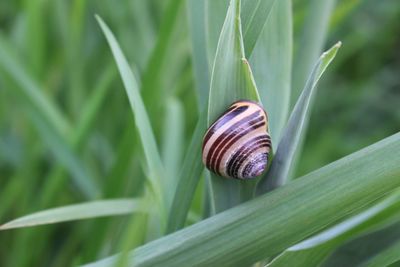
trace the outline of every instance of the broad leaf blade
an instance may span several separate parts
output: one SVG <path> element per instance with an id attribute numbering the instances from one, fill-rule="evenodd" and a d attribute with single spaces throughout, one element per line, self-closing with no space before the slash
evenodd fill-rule
<path id="1" fill-rule="evenodd" d="M 292 6 L 290 0 L 282 0 L 275 3 L 272 9 L 268 19 L 258 39 L 250 59 L 254 75 L 259 91 L 261 100 L 268 114 L 268 124 L 274 150 L 276 150 L 281 133 L 288 116 L 290 99 L 291 61 L 292 63 Z"/>
<path id="2" fill-rule="evenodd" d="M 246 55 L 249 57 L 252 53 L 257 41 L 263 30 L 264 26 L 272 11 L 274 4 L 276 0 L 243 0 L 243 10 L 241 16 L 243 20 L 243 32 L 245 48 Z"/>
<path id="3" fill-rule="evenodd" d="M 147 244 L 132 252 L 131 256 L 131 264 L 138 266 L 207 266 L 211 264 L 217 266 L 239 265 L 244 266 L 251 264 L 266 257 L 270 257 L 312 234 L 317 232 L 337 221 L 357 212 L 367 204 L 372 202 L 400 187 L 400 166 L 397 161 L 400 156 L 400 132 L 375 144 L 302 177 L 295 180 L 286 186 L 191 226 L 163 238 Z M 115 261 L 115 256 L 102 261 L 88 265 L 93 267 L 102 266 L 112 266 Z"/>
<path id="4" fill-rule="evenodd" d="M 220 35 L 214 62 L 212 74 L 209 100 L 208 119 L 209 124 L 215 121 L 224 111 L 233 102 L 243 98 L 258 101 L 259 99 L 257 91 L 254 85 L 249 87 L 248 78 L 245 74 L 247 70 L 247 64 L 243 62 L 244 56 L 244 50 L 242 39 L 240 20 L 240 1 L 236 0 L 232 0 L 228 9 L 227 15 Z"/>
<path id="5" fill-rule="evenodd" d="M 339 42 L 322 55 L 314 67 L 305 87 L 293 110 L 283 134 L 272 163 L 266 174 L 258 185 L 257 192 L 260 194 L 285 184 L 287 180 L 295 159 L 295 154 L 298 147 L 305 132 L 308 119 L 317 83 L 324 72 L 334 58 L 342 43 Z"/>
<path id="6" fill-rule="evenodd" d="M 45 210 L 21 217 L 0 226 L 0 230 L 5 230 L 9 229 L 27 227 L 71 221 L 101 217 L 129 214 L 136 212 L 146 212 L 145 205 L 140 200 L 132 199 L 116 199 L 112 200 L 106 200 L 89 202 Z"/>
<path id="7" fill-rule="evenodd" d="M 245 53 L 246 57 L 250 57 L 271 12 L 274 4 L 276 0 L 242 0 L 242 7 L 241 18 L 242 20 L 243 38 Z M 206 20 L 206 30 L 208 59 L 209 63 L 213 62 L 222 26 L 224 22 L 224 17 L 227 11 L 229 0 L 206 0 L 205 12 Z"/>
<path id="8" fill-rule="evenodd" d="M 212 65 L 214 61 L 216 51 L 221 30 L 224 23 L 224 19 L 226 15 L 230 0 L 223 0 L 219 1 L 211 0 L 205 0 L 205 22 L 206 38 L 207 46 L 206 48 L 209 68 L 212 72 Z"/>
<path id="9" fill-rule="evenodd" d="M 251 72 L 248 62 L 244 58 L 244 50 L 242 38 L 240 16 L 240 0 L 231 0 L 225 21 L 219 39 L 214 62 L 211 80 L 211 82 L 208 111 L 208 125 L 212 124 L 233 102 L 243 99 L 252 100 L 259 102 L 259 96 Z M 228 208 L 234 206 L 250 197 L 251 188 L 255 182 L 244 181 L 222 178 L 211 173 L 213 203 L 214 201 L 215 211 L 219 212 Z"/>

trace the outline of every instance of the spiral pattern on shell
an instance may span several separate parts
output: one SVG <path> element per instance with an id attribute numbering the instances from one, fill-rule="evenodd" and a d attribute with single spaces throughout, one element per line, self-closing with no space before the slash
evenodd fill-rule
<path id="1" fill-rule="evenodd" d="M 267 114 L 260 105 L 254 102 L 245 100 L 241 100 L 234 103 L 209 127 L 203 139 L 202 156 L 203 162 L 209 170 L 221 176 L 229 178 L 246 179 L 253 178 L 262 174 L 267 165 L 268 157 L 271 147 L 271 140 L 268 131 L 268 121 Z"/>

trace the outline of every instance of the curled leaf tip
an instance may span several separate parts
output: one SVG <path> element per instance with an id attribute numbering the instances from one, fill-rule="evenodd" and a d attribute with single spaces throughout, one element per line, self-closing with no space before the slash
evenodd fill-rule
<path id="1" fill-rule="evenodd" d="M 322 54 L 321 58 L 325 58 L 328 55 L 332 53 L 334 54 L 332 55 L 336 55 L 337 50 L 341 47 L 342 43 L 343 42 L 339 41 L 329 49 Z"/>

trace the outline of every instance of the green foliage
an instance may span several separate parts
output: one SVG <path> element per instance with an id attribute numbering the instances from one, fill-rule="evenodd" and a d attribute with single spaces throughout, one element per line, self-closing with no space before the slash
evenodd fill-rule
<path id="1" fill-rule="evenodd" d="M 396 157 L 392 157 L 386 161 L 385 166 L 381 166 L 375 159 L 392 153 L 399 157 L 400 139 L 400 134 L 396 134 L 296 180 L 282 188 L 231 209 L 166 237 L 147 244 L 133 252 L 131 265 L 146 266 L 179 266 L 186 264 L 193 266 L 205 266 L 209 265 L 224 266 L 239 265 L 244 266 L 274 255 L 291 244 L 299 241 L 333 223 L 357 211 L 368 203 L 375 201 L 400 185 L 398 177 L 400 173 L 400 167 Z M 114 257 L 97 263 L 91 266 L 111 266 L 118 257 Z M 186 240 L 182 246 L 180 240 Z M 399 200 L 397 195 L 394 200 Z"/>
<path id="2" fill-rule="evenodd" d="M 222 28 L 217 47 L 212 72 L 208 105 L 208 125 L 210 125 L 228 108 L 230 104 L 238 100 L 247 99 L 258 102 L 260 101 L 257 89 L 251 73 L 250 67 L 245 57 L 241 26 L 240 11 L 240 1 L 235 0 L 230 2 L 225 21 Z M 254 182 L 235 180 L 221 179 L 210 172 L 212 186 L 211 191 L 211 204 L 213 212 L 217 213 L 234 206 L 246 200 L 252 192 L 251 186 Z"/>
<path id="3" fill-rule="evenodd" d="M 334 58 L 342 43 L 339 42 L 320 57 L 313 69 L 303 91 L 296 104 L 288 121 L 275 155 L 273 163 L 261 181 L 258 187 L 259 194 L 263 193 L 281 186 L 286 183 L 289 177 L 290 171 L 294 164 L 296 152 L 300 145 L 301 140 L 304 135 L 305 130 L 310 111 L 310 106 L 311 106 L 317 83 L 328 66 Z"/>
<path id="4" fill-rule="evenodd" d="M 74 266 L 88 263 L 92 266 L 313 266 L 394 266 L 400 262 L 398 254 L 400 236 L 399 225 L 400 155 L 398 74 L 400 66 L 398 54 L 400 7 L 395 1 L 241 0 L 180 0 L 158 1 L 126 0 L 115 3 L 111 1 L 0 1 L 0 224 L 0 266 Z M 202 137 L 207 128 L 234 100 L 249 99 L 260 102 L 268 113 L 273 148 L 268 170 L 262 177 L 249 181 L 223 179 L 205 170 L 201 160 Z"/>
<path id="5" fill-rule="evenodd" d="M 253 68 L 254 77 L 258 87 L 261 100 L 265 107 L 269 117 L 269 127 L 273 149 L 276 150 L 277 145 L 280 140 L 282 130 L 285 125 L 289 111 L 291 83 L 293 44 L 292 5 L 290 0 L 286 0 L 277 2 L 272 9 L 269 17 L 260 35 L 252 54 L 250 58 L 250 63 Z"/>
<path id="6" fill-rule="evenodd" d="M 399 192 L 397 192 L 386 199 L 363 212 L 336 225 L 326 230 L 287 249 L 267 265 L 271 267 L 282 266 L 290 266 L 301 263 L 301 265 L 310 266 L 320 265 L 335 248 L 345 240 L 358 235 L 360 233 L 383 227 L 390 223 L 397 222 L 400 218 L 398 213 L 399 203 Z"/>
<path id="7" fill-rule="evenodd" d="M 144 209 L 144 204 L 138 200 L 128 199 L 124 199 L 122 200 L 114 200 L 96 201 L 56 208 L 43 211 L 22 217 L 1 226 L 0 230 L 25 227 L 62 222 L 107 216 L 130 214 L 133 212 L 148 212 L 149 209 Z"/>

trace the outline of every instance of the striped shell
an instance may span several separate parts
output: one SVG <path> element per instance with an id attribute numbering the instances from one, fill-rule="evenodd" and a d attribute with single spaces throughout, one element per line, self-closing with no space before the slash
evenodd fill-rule
<path id="1" fill-rule="evenodd" d="M 267 115 L 260 105 L 251 101 L 242 100 L 234 103 L 208 128 L 203 140 L 202 156 L 203 162 L 209 170 L 221 176 L 229 178 L 246 179 L 253 178 L 260 175 L 266 169 L 271 142 L 268 132 L 268 120 Z"/>

